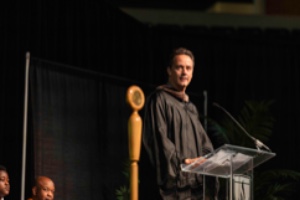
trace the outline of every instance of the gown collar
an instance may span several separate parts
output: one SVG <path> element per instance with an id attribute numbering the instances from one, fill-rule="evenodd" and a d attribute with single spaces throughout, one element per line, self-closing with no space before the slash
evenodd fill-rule
<path id="1" fill-rule="evenodd" d="M 165 91 L 180 99 L 185 102 L 189 102 L 189 97 L 185 92 L 181 92 L 174 89 L 176 88 L 172 87 L 168 82 L 167 84 L 161 85 L 156 88 L 159 89 L 160 89 Z"/>

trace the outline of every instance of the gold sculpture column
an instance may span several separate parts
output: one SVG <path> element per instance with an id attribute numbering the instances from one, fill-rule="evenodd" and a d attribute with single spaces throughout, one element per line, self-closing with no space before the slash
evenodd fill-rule
<path id="1" fill-rule="evenodd" d="M 141 141 L 142 135 L 142 120 L 138 112 L 140 110 L 144 107 L 145 99 L 143 91 L 137 86 L 133 85 L 133 86 L 129 87 L 127 91 L 127 95 L 126 98 L 127 102 L 131 107 L 133 111 L 129 119 L 128 124 L 129 151 L 130 167 L 130 200 L 138 200 L 138 162 L 140 158 Z"/>

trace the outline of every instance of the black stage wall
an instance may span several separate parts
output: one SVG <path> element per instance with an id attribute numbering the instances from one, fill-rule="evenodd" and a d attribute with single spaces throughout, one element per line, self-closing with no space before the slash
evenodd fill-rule
<path id="1" fill-rule="evenodd" d="M 0 162 L 8 167 L 11 178 L 11 193 L 6 199 L 16 199 L 20 198 L 24 84 L 25 55 L 28 50 L 33 57 L 100 73 L 116 77 L 106 82 L 102 80 L 103 85 L 112 84 L 108 93 L 111 99 L 121 99 L 129 82 L 119 82 L 123 79 L 129 80 L 133 83 L 140 83 L 147 94 L 152 87 L 147 86 L 164 83 L 166 60 L 169 52 L 173 47 L 184 46 L 193 50 L 196 56 L 196 71 L 189 91 L 200 98 L 194 98 L 200 109 L 203 102 L 202 93 L 205 89 L 209 96 L 209 102 L 218 102 L 233 113 L 238 112 L 245 100 L 275 100 L 272 110 L 276 119 L 274 131 L 269 146 L 278 155 L 267 163 L 263 167 L 299 170 L 299 165 L 294 158 L 300 151 L 298 141 L 299 107 L 299 51 L 300 37 L 299 30 L 290 30 L 272 29 L 220 27 L 183 27 L 141 24 L 123 13 L 108 3 L 95 1 L 83 2 L 75 1 L 70 4 L 58 1 L 45 2 L 35 1 L 19 1 L 15 3 L 9 3 L 1 13 L 0 23 L 2 43 L 0 49 L 1 61 L 1 110 L 2 120 L 0 124 L 2 148 Z M 99 152 L 105 157 L 110 157 L 112 152 L 121 152 L 120 156 L 125 157 L 126 140 L 124 126 L 127 121 L 127 112 L 118 110 L 118 106 L 126 106 L 121 100 L 111 113 L 124 113 L 114 120 L 123 125 L 118 125 L 118 131 L 112 125 L 113 134 L 119 134 L 120 138 L 110 139 L 110 131 L 104 131 L 105 145 Z M 35 138 L 29 137 L 27 168 L 26 197 L 30 196 L 30 189 L 34 175 L 38 172 L 37 164 L 43 165 L 49 161 L 35 156 Z M 90 142 L 81 135 L 72 141 L 77 144 L 78 148 L 68 143 L 59 145 L 69 148 L 65 155 L 59 155 L 64 162 L 66 156 L 75 156 L 76 151 Z M 83 181 L 76 180 L 74 169 L 84 174 L 90 166 L 89 174 L 97 168 L 91 164 L 78 169 L 75 163 L 70 163 L 70 176 L 65 176 L 67 182 Z M 63 115 L 55 116 L 57 123 L 65 124 L 66 117 L 73 117 L 80 122 L 90 118 L 76 119 L 77 110 L 68 103 L 72 100 L 66 99 L 64 107 L 71 111 L 64 119 Z M 97 199 L 109 199 L 118 183 L 110 179 L 108 188 L 103 188 Z M 68 138 L 73 133 L 67 132 L 65 136 L 57 135 L 56 127 L 50 123 L 47 131 L 57 138 L 64 137 Z M 59 180 L 57 190 L 64 191 L 57 197 L 68 199 L 70 190 L 63 188 Z M 101 97 L 86 97 L 97 104 L 110 103 Z M 118 159 L 118 168 L 111 172 L 105 171 L 105 173 L 121 174 L 123 159 Z M 53 165 L 51 171 L 57 177 L 62 173 L 59 165 Z M 95 161 L 101 170 L 103 161 L 95 159 L 93 154 L 87 159 Z M 98 131 L 103 122 L 94 121 L 93 129 Z M 87 189 L 95 190 L 95 180 L 91 179 Z M 79 72 L 78 79 L 74 84 L 81 84 L 84 74 Z M 90 105 L 82 95 L 78 101 L 82 101 L 79 105 Z M 82 127 L 74 132 L 87 133 L 84 122 Z M 80 85 L 75 95 L 87 92 Z M 29 131 L 35 130 L 32 121 L 30 121 Z M 91 144 L 90 149 L 101 148 L 96 144 Z M 67 91 L 59 94 L 59 99 L 68 94 Z M 213 109 L 209 108 L 209 114 L 214 115 Z M 44 88 L 45 93 L 52 91 Z M 81 175 L 88 178 L 92 175 Z M 42 115 L 47 118 L 49 113 Z M 112 164 L 110 160 L 105 164 Z M 72 96 L 64 98 L 76 98 Z M 99 88 L 94 90 L 100 92 Z M 107 176 L 104 181 L 108 181 Z"/>

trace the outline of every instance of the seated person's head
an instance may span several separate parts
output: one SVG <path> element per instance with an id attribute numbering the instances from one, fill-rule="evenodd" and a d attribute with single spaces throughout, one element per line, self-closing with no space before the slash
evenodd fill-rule
<path id="1" fill-rule="evenodd" d="M 0 199 L 1 199 L 9 194 L 10 190 L 9 176 L 7 171 L 5 167 L 1 165 L 0 166 Z"/>
<path id="2" fill-rule="evenodd" d="M 54 198 L 55 189 L 55 185 L 53 181 L 48 177 L 44 176 L 40 176 L 36 178 L 35 185 L 32 189 L 32 199 L 35 200 L 53 200 Z"/>

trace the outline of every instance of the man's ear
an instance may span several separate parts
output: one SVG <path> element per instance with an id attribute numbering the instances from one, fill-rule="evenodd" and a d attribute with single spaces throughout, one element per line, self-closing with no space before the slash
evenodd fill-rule
<path id="1" fill-rule="evenodd" d="M 32 195 L 35 196 L 36 196 L 37 192 L 37 187 L 35 186 L 33 187 L 32 188 Z"/>
<path id="2" fill-rule="evenodd" d="M 169 77 L 171 74 L 171 67 L 169 65 L 167 68 L 167 73 Z"/>

